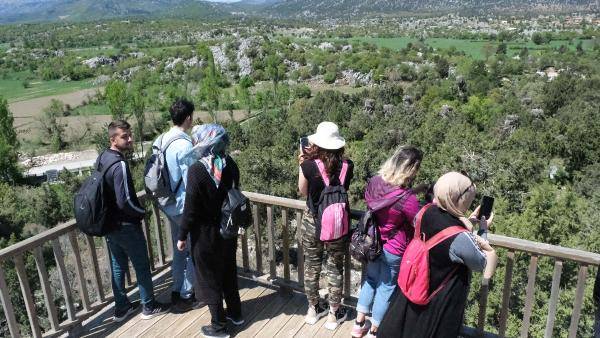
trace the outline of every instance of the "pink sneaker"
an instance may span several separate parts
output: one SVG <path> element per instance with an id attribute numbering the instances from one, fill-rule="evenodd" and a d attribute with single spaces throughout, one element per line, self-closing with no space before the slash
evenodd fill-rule
<path id="1" fill-rule="evenodd" d="M 362 326 L 359 325 L 355 322 L 352 329 L 351 334 L 352 337 L 362 338 L 369 330 L 371 326 L 369 321 L 365 320 L 365 321 Z"/>

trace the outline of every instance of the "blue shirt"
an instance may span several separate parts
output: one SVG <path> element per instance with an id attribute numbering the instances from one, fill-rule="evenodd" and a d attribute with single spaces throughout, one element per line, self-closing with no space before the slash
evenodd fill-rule
<path id="1" fill-rule="evenodd" d="M 187 175 L 188 167 L 183 160 L 183 156 L 192 149 L 193 146 L 191 137 L 188 134 L 176 127 L 172 127 L 169 131 L 164 134 L 162 142 L 163 146 L 167 144 L 171 140 L 177 138 L 181 138 L 174 141 L 168 148 L 165 153 L 165 156 L 170 176 L 170 183 L 173 190 L 179 183 L 179 188 L 175 191 L 176 203 L 168 205 L 162 210 L 167 214 L 171 216 L 175 216 L 183 214 L 187 182 Z"/>

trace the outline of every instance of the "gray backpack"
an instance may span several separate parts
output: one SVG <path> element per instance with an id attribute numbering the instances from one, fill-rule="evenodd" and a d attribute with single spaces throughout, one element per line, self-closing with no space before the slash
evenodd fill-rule
<path id="1" fill-rule="evenodd" d="M 174 141 L 186 138 L 180 137 L 175 137 L 163 146 L 163 140 L 164 134 L 162 134 L 152 147 L 152 154 L 146 163 L 144 174 L 144 181 L 147 193 L 152 198 L 156 200 L 161 207 L 164 207 L 175 202 L 175 195 L 183 180 L 183 176 L 179 181 L 174 189 L 171 188 L 170 179 L 170 175 L 166 160 L 166 151 L 168 148 Z"/>

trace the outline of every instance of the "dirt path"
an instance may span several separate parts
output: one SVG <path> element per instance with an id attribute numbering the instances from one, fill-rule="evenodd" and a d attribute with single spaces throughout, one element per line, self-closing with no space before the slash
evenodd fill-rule
<path id="1" fill-rule="evenodd" d="M 74 108 L 81 105 L 84 101 L 88 99 L 88 96 L 94 96 L 98 89 L 94 88 L 90 89 L 86 89 L 64 94 L 48 96 L 27 100 L 10 103 L 9 108 L 15 118 L 15 126 L 22 124 L 24 119 L 33 119 L 41 115 L 44 108 L 50 105 L 52 99 L 56 99 L 61 101 L 65 104 L 67 104 Z"/>

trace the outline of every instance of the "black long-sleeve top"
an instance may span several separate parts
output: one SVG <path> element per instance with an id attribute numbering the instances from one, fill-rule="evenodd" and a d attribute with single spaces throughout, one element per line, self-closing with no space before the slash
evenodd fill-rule
<path id="1" fill-rule="evenodd" d="M 101 171 L 109 166 L 105 176 L 105 180 L 107 191 L 105 195 L 107 200 L 108 210 L 108 225 L 110 229 L 117 229 L 122 222 L 133 223 L 139 223 L 145 214 L 145 210 L 139 201 L 137 197 L 128 163 L 122 153 L 111 149 L 108 149 L 99 155 L 96 164 L 96 168 Z"/>
<path id="2" fill-rule="evenodd" d="M 202 163 L 198 162 L 191 166 L 188 171 L 187 178 L 186 196 L 185 200 L 183 217 L 178 237 L 179 240 L 185 240 L 190 233 L 194 243 L 195 239 L 204 240 L 199 235 L 203 228 L 211 227 L 218 232 L 221 214 L 221 207 L 227 195 L 228 190 L 232 188 L 234 182 L 239 188 L 239 168 L 229 155 L 226 159 L 226 165 L 222 173 L 221 181 L 218 188 L 205 167 Z"/>

